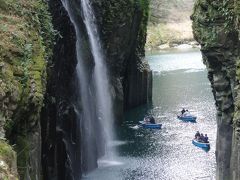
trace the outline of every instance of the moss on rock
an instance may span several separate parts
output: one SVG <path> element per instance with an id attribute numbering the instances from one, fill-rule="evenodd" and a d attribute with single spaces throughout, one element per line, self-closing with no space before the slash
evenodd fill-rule
<path id="1" fill-rule="evenodd" d="M 0 179 L 7 180 L 17 180 L 18 178 L 16 168 L 16 155 L 12 148 L 8 143 L 3 140 L 0 140 Z"/>
<path id="2" fill-rule="evenodd" d="M 16 150 L 18 154 L 18 165 L 21 179 L 25 179 L 26 170 L 30 169 L 28 173 L 33 179 L 40 174 L 40 167 L 33 164 L 40 164 L 40 154 L 33 154 L 30 151 L 34 148 L 34 144 L 26 145 L 27 142 L 31 142 L 37 135 L 40 138 L 39 127 L 40 112 L 43 105 L 43 101 L 46 85 L 46 69 L 47 63 L 52 55 L 52 48 L 54 35 L 54 31 L 51 24 L 51 18 L 48 12 L 47 4 L 41 0 L 0 0 L 0 79 L 0 131 L 0 138 L 8 138 L 11 144 L 16 144 Z M 35 156 L 36 163 L 31 162 L 31 156 Z M 35 145 L 40 149 L 40 142 L 35 142 Z M 22 149 L 24 149 L 24 156 L 22 156 Z M 0 149 L 0 157 L 2 152 Z M 25 165 L 25 169 L 21 167 Z"/>

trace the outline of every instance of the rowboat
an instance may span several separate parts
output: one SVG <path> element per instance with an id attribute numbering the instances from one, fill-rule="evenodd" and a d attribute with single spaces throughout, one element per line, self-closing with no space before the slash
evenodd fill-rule
<path id="1" fill-rule="evenodd" d="M 151 129 L 161 129 L 162 124 L 158 123 L 154 124 L 143 121 L 139 121 L 141 127 Z"/>
<path id="2" fill-rule="evenodd" d="M 181 116 L 177 116 L 177 118 L 184 121 L 195 122 L 196 122 L 197 117 L 196 116 L 188 115 L 182 116 L 184 115 L 179 115 Z"/>
<path id="3" fill-rule="evenodd" d="M 195 139 L 193 139 L 192 141 L 192 145 L 193 144 L 198 147 L 203 148 L 209 149 L 210 147 L 210 143 L 208 143 L 200 142 Z"/>

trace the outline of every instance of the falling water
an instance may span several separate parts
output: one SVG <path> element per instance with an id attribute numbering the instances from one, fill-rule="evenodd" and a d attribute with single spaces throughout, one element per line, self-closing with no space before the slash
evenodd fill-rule
<path id="1" fill-rule="evenodd" d="M 113 131 L 112 133 L 113 126 L 113 122 L 112 103 L 110 91 L 108 75 L 106 66 L 104 61 L 104 57 L 98 31 L 96 24 L 96 19 L 90 3 L 89 0 L 81 0 L 82 5 L 82 9 L 84 17 L 84 23 L 85 23 L 89 38 L 92 52 L 95 64 L 94 73 L 94 77 L 96 88 L 97 106 L 98 112 L 98 116 L 103 127 L 105 127 L 104 129 L 106 137 L 107 143 L 109 143 L 113 138 Z"/>
<path id="2" fill-rule="evenodd" d="M 81 7 L 82 13 L 82 18 L 86 27 L 85 27 L 87 32 L 91 50 L 94 61 L 94 67 L 92 75 L 89 69 L 86 64 L 86 59 L 83 54 L 84 44 L 84 37 L 80 30 L 81 27 L 79 22 L 79 18 L 73 10 L 74 6 L 70 1 L 66 0 L 61 0 L 70 17 L 70 19 L 74 26 L 76 34 L 76 50 L 78 63 L 76 68 L 77 76 L 79 87 L 81 99 L 82 113 L 77 112 L 79 120 L 83 119 L 82 120 L 82 142 L 84 150 L 82 150 L 83 156 L 83 160 L 82 164 L 85 166 L 86 172 L 90 169 L 95 166 L 95 161 L 98 155 L 100 147 L 105 146 L 105 150 L 107 154 L 109 154 L 108 147 L 113 138 L 113 132 L 112 134 L 113 125 L 112 102 L 110 92 L 109 81 L 108 79 L 106 66 L 104 62 L 104 56 L 102 52 L 101 44 L 96 24 L 96 20 L 90 3 L 88 0 L 81 0 L 81 4 L 78 6 Z M 104 134 L 105 141 L 103 142 L 99 136 L 99 134 Z M 96 132 L 96 126 L 99 126 L 103 132 Z M 96 99 L 95 101 L 94 96 Z"/>

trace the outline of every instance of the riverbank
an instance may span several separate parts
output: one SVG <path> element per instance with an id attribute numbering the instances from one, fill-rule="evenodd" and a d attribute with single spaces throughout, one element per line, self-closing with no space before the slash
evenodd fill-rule
<path id="1" fill-rule="evenodd" d="M 168 46 L 166 45 L 165 47 L 156 49 L 146 49 L 145 53 L 147 57 L 148 56 L 160 54 L 166 54 L 173 53 L 171 54 L 180 53 L 184 53 L 200 51 L 200 48 L 198 44 L 197 45 L 183 44 L 178 44 L 180 45 L 172 46 Z"/>
<path id="2" fill-rule="evenodd" d="M 198 43 L 194 40 L 192 32 L 192 23 L 189 21 L 186 21 L 178 23 L 176 22 L 161 23 L 157 24 L 153 24 L 148 26 L 147 37 L 145 48 L 148 50 L 157 50 L 179 47 L 177 46 L 189 45 L 189 47 L 198 47 Z"/>

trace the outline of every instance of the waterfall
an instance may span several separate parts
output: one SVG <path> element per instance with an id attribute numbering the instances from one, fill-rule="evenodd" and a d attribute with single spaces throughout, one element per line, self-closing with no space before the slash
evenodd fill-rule
<path id="1" fill-rule="evenodd" d="M 79 86 L 78 85 L 81 103 L 76 103 L 76 106 L 83 106 L 76 108 L 79 121 L 81 121 L 82 137 L 82 163 L 85 167 L 83 171 L 87 171 L 96 165 L 97 153 L 99 153 L 101 147 L 105 147 L 105 152 L 109 154 L 109 147 L 110 143 L 113 139 L 113 125 L 112 100 L 110 90 L 107 68 L 106 67 L 105 60 L 97 27 L 94 13 L 89 0 L 80 0 L 81 2 L 77 8 L 72 1 L 66 0 L 62 0 L 63 5 L 66 10 L 75 29 L 76 35 L 76 54 L 78 63 L 76 67 L 76 73 Z M 94 62 L 93 61 L 94 66 L 92 70 L 89 67 L 88 59 L 84 56 L 83 49 L 86 51 L 86 45 L 85 40 L 90 44 L 90 49 Z M 87 40 L 81 32 L 85 32 L 81 28 L 85 28 L 88 37 Z M 83 23 L 79 23 L 79 11 L 80 9 Z M 105 137 L 103 142 L 101 135 Z M 85 27 L 79 26 L 84 24 Z"/>
<path id="2" fill-rule="evenodd" d="M 96 88 L 97 105 L 98 113 L 98 119 L 99 117 L 101 123 L 104 128 L 105 133 L 107 142 L 108 144 L 113 138 L 113 131 L 112 133 L 113 125 L 113 119 L 112 102 L 109 84 L 108 74 L 105 62 L 100 39 L 96 23 L 96 19 L 93 10 L 89 1 L 90 0 L 81 0 L 82 5 L 82 9 L 84 17 L 84 23 L 85 23 L 90 42 L 92 54 L 93 56 L 95 65 L 94 70 L 94 77 Z"/>

